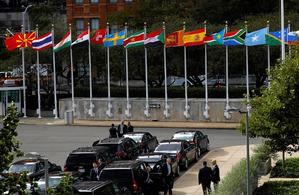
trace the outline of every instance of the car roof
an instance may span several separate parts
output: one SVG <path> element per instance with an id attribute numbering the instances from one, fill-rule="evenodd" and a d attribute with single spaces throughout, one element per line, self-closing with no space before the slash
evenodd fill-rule
<path id="1" fill-rule="evenodd" d="M 161 153 L 157 152 L 158 153 L 153 153 L 143 154 L 139 155 L 138 158 L 141 157 L 148 157 L 148 158 L 160 156 L 160 157 L 167 156 L 165 153 Z"/>
<path id="2" fill-rule="evenodd" d="M 161 144 L 165 144 L 170 143 L 168 144 L 173 143 L 181 143 L 186 141 L 184 140 L 175 139 L 172 139 L 168 140 L 163 140 L 159 143 Z"/>
<path id="3" fill-rule="evenodd" d="M 145 134 L 150 132 L 146 132 L 136 131 L 138 132 L 134 131 L 136 132 L 129 132 L 124 135 L 128 135 L 141 134 Z"/>
<path id="4" fill-rule="evenodd" d="M 125 139 L 129 139 L 131 138 L 126 138 L 120 137 L 122 138 L 106 138 L 102 140 L 100 140 L 100 142 L 96 145 L 105 144 L 118 144 L 122 143 Z"/>
<path id="5" fill-rule="evenodd" d="M 197 130 L 181 130 L 176 132 L 175 133 L 175 134 L 180 133 L 193 133 L 199 132 L 203 133 L 201 131 Z"/>
<path id="6" fill-rule="evenodd" d="M 104 146 L 96 146 L 94 147 L 80 147 L 72 151 L 71 154 L 75 154 L 92 153 L 92 154 L 104 152 L 108 150 L 108 148 Z"/>
<path id="7" fill-rule="evenodd" d="M 107 165 L 106 165 L 104 169 L 111 169 L 116 168 L 129 169 L 133 168 L 140 164 L 141 164 L 141 162 L 133 160 L 122 160 L 118 161 L 114 161 L 111 163 Z"/>
<path id="8" fill-rule="evenodd" d="M 112 181 L 108 180 L 104 181 L 86 181 L 78 182 L 73 185 L 74 188 L 80 192 L 91 192 L 96 190 L 108 184 L 112 183 Z"/>
<path id="9" fill-rule="evenodd" d="M 28 163 L 32 164 L 35 164 L 41 161 L 37 160 L 39 159 L 21 159 L 23 160 L 18 160 L 12 163 L 12 164 L 16 165 L 14 164 L 30 164 Z"/>

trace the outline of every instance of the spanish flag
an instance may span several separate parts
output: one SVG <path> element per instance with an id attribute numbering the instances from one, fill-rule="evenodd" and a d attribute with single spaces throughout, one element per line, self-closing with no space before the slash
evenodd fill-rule
<path id="1" fill-rule="evenodd" d="M 179 30 L 179 31 L 174 32 L 166 36 L 166 38 L 165 43 L 166 47 L 177 47 L 182 46 L 184 45 L 183 40 L 183 36 L 184 32 L 183 30 Z"/>
<path id="2" fill-rule="evenodd" d="M 204 43 L 205 34 L 205 30 L 202 28 L 203 29 L 193 30 L 195 31 L 186 32 L 184 33 L 183 38 L 184 46 L 189 47 L 187 46 L 192 46 L 203 45 Z"/>

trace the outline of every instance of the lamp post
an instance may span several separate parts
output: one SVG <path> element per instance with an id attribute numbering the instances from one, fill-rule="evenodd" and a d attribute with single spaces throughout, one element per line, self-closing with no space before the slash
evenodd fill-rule
<path id="1" fill-rule="evenodd" d="M 31 6 L 32 8 L 32 5 L 28 5 L 25 9 L 23 13 L 22 11 L 22 18 L 23 32 L 21 33 L 25 33 L 25 16 L 27 12 L 27 11 Z M 28 24 L 29 22 L 29 17 L 28 19 Z M 28 30 L 30 30 L 29 28 Z"/>
<path id="2" fill-rule="evenodd" d="M 249 139 L 249 132 L 248 134 L 249 126 L 249 110 L 244 111 L 240 109 L 236 109 L 231 108 L 233 109 L 228 109 L 228 111 L 229 113 L 238 112 L 241 114 L 245 114 L 246 118 L 245 125 L 246 143 L 246 176 L 247 177 L 246 181 L 247 195 L 251 195 L 250 182 L 250 155 L 249 144 L 250 146 Z"/>

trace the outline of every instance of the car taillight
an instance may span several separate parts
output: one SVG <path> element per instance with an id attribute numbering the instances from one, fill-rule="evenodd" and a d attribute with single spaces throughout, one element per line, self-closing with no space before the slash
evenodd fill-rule
<path id="1" fill-rule="evenodd" d="M 65 164 L 64 169 L 64 171 L 68 171 L 68 168 Z"/>
<path id="2" fill-rule="evenodd" d="M 182 157 L 183 156 L 179 153 L 177 153 L 176 156 L 177 161 L 181 161 L 180 160 Z"/>
<path id="3" fill-rule="evenodd" d="M 138 184 L 134 179 L 132 182 L 132 190 L 133 192 L 137 192 L 138 190 Z"/>

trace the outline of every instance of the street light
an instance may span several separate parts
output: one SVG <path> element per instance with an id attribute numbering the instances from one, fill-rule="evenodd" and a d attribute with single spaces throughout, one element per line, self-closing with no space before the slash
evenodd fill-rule
<path id="1" fill-rule="evenodd" d="M 27 12 L 27 11 L 31 6 L 32 8 L 32 5 L 28 5 L 22 13 L 22 18 L 23 32 L 21 33 L 25 33 L 25 16 Z M 29 17 L 28 19 L 28 24 L 29 22 Z M 28 30 L 30 30 L 29 28 Z"/>
<path id="2" fill-rule="evenodd" d="M 245 111 L 244 111 L 240 109 L 232 108 L 227 110 L 228 113 L 239 112 L 241 114 L 245 114 L 246 118 L 245 124 L 246 136 L 246 160 L 247 178 L 246 184 L 247 190 L 247 195 L 251 195 L 250 184 L 250 162 L 249 139 L 249 135 L 248 131 L 249 127 L 249 109 L 248 109 Z"/>

